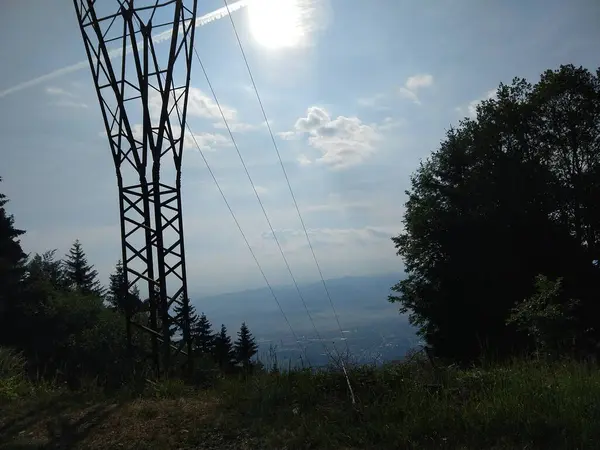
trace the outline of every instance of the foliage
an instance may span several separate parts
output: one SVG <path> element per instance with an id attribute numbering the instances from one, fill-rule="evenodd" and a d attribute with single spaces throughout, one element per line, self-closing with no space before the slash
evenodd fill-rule
<path id="1" fill-rule="evenodd" d="M 225 325 L 221 325 L 220 332 L 215 337 L 213 351 L 214 359 L 222 370 L 229 370 L 232 366 L 235 359 L 235 355 L 232 344 L 231 339 L 228 335 Z"/>
<path id="2" fill-rule="evenodd" d="M 390 449 L 554 449 L 595 448 L 600 436 L 600 373 L 598 366 L 566 360 L 552 362 L 516 360 L 509 363 L 466 369 L 451 367 L 437 368 L 441 375 L 434 375 L 432 367 L 412 361 L 383 367 L 354 367 L 349 373 L 357 398 L 356 406 L 351 404 L 343 374 L 336 372 L 293 371 L 276 374 L 263 373 L 250 377 L 229 377 L 210 389 L 195 390 L 174 379 L 148 383 L 143 391 L 133 396 L 123 393 L 101 396 L 88 394 L 68 397 L 59 395 L 22 399 L 0 403 L 0 423 L 6 448 L 36 447 L 55 448 L 57 442 L 70 448 L 86 449 L 107 448 L 223 448 L 352 449 L 367 448 Z M 54 425 L 55 433 L 46 431 Z"/>
<path id="3" fill-rule="evenodd" d="M 9 315 L 19 293 L 20 283 L 25 271 L 24 267 L 26 256 L 22 249 L 18 238 L 25 232 L 14 227 L 14 217 L 6 212 L 5 205 L 9 202 L 5 195 L 0 193 L 0 344 L 8 338 L 7 335 L 10 329 L 10 324 L 5 322 Z"/>
<path id="4" fill-rule="evenodd" d="M 84 294 L 94 294 L 100 296 L 104 294 L 104 289 L 97 278 L 99 273 L 92 266 L 88 264 L 85 253 L 79 240 L 76 240 L 72 246 L 64 261 L 64 273 L 70 288 L 78 291 Z"/>
<path id="5" fill-rule="evenodd" d="M 107 292 L 106 299 L 113 309 L 117 310 L 129 315 L 132 315 L 138 312 L 142 309 L 142 302 L 140 298 L 139 290 L 135 286 L 129 290 L 128 283 L 126 279 L 122 262 L 119 260 L 116 265 L 114 273 L 110 274 L 109 279 L 109 286 Z"/>
<path id="6" fill-rule="evenodd" d="M 562 278 L 553 281 L 540 274 L 535 281 L 536 290 L 535 294 L 516 305 L 512 310 L 508 322 L 516 325 L 519 330 L 524 332 L 533 339 L 537 351 L 543 353 L 554 352 L 564 349 L 568 344 L 569 338 L 572 338 L 572 314 L 578 302 L 574 300 L 566 302 L 562 301 Z"/>
<path id="7" fill-rule="evenodd" d="M 251 366 L 251 360 L 258 350 L 258 346 L 255 341 L 255 340 L 244 321 L 241 326 L 240 331 L 237 333 L 238 337 L 233 347 L 236 361 L 242 364 L 242 365 L 247 371 Z"/>
<path id="8" fill-rule="evenodd" d="M 25 372 L 26 359 L 23 356 L 14 350 L 6 347 L 0 347 L 0 378 L 6 378 L 19 376 L 23 376 Z"/>
<path id="9" fill-rule="evenodd" d="M 438 356 L 469 363 L 491 352 L 500 359 L 529 348 L 530 337 L 512 325 L 506 325 L 514 303 L 534 294 L 534 279 L 540 272 L 551 278 L 563 277 L 564 299 L 577 298 L 581 302 L 575 313 L 579 345 L 589 341 L 591 349 L 600 337 L 594 325 L 600 313 L 600 304 L 594 299 L 599 287 L 598 251 L 600 240 L 597 200 L 600 196 L 600 153 L 596 150 L 600 137 L 600 71 L 595 75 L 584 69 L 562 65 L 558 70 L 545 72 L 536 86 L 517 78 L 509 85 L 500 84 L 494 99 L 487 100 L 477 107 L 477 119 L 463 119 L 457 127 L 449 130 L 439 149 L 423 162 L 412 177 L 404 219 L 404 231 L 392 239 L 409 275 L 392 288 L 398 295 L 390 296 L 390 301 L 397 302 Z"/>
<path id="10" fill-rule="evenodd" d="M 192 327 L 192 334 L 197 352 L 204 355 L 212 354 L 214 349 L 215 339 L 212 329 L 212 325 L 203 311 Z"/>
<path id="11" fill-rule="evenodd" d="M 0 347 L 0 401 L 14 400 L 20 396 L 26 388 L 25 377 L 25 372 L 26 360 L 21 354 L 9 348 L 4 347 Z"/>
<path id="12" fill-rule="evenodd" d="M 51 287 L 58 290 L 64 290 L 68 288 L 68 281 L 63 270 L 63 262 L 55 259 L 56 249 L 39 254 L 35 254 L 27 263 L 27 279 L 28 283 L 46 283 Z"/>

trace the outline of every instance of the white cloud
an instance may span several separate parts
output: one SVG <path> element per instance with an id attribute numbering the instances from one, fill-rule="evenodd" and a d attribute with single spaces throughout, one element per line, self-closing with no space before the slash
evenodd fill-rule
<path id="1" fill-rule="evenodd" d="M 69 97 L 73 98 L 77 98 L 77 96 L 71 92 L 68 91 L 62 88 L 56 87 L 48 87 L 44 90 L 48 95 L 55 96 Z"/>
<path id="2" fill-rule="evenodd" d="M 429 74 L 418 74 L 408 78 L 405 84 L 406 88 L 412 90 L 410 91 L 415 91 L 421 88 L 431 86 L 433 83 L 433 76 Z"/>
<path id="3" fill-rule="evenodd" d="M 88 105 L 82 102 L 78 102 L 72 101 L 65 100 L 57 102 L 51 104 L 59 107 L 78 108 L 82 108 L 84 109 L 88 108 Z"/>
<path id="4" fill-rule="evenodd" d="M 59 107 L 72 108 L 81 108 L 85 109 L 89 107 L 84 101 L 79 100 L 80 96 L 73 92 L 59 87 L 49 87 L 45 89 L 46 94 L 58 100 L 50 102 L 51 106 Z"/>
<path id="5" fill-rule="evenodd" d="M 196 142 L 202 151 L 214 151 L 218 148 L 231 147 L 232 143 L 230 139 L 220 134 L 206 133 L 194 133 L 194 137 L 190 136 L 187 132 L 184 138 L 184 149 L 197 149 Z"/>
<path id="6" fill-rule="evenodd" d="M 387 245 L 391 237 L 397 234 L 398 230 L 387 227 L 367 226 L 362 228 L 308 228 L 307 232 L 311 242 L 315 248 L 320 247 L 343 247 L 349 245 L 368 246 L 378 242 L 385 242 Z M 285 252 L 286 251 L 291 252 L 302 250 L 309 246 L 303 229 L 281 229 L 274 231 Z M 264 231 L 261 235 L 262 239 L 268 241 L 274 240 L 273 235 L 270 231 Z"/>
<path id="7" fill-rule="evenodd" d="M 220 103 L 220 109 L 216 102 L 199 88 L 194 87 L 190 87 L 188 97 L 188 115 L 206 119 L 217 120 L 211 125 L 216 129 L 223 130 L 227 128 L 222 120 L 224 116 L 231 131 L 240 133 L 242 132 L 255 131 L 266 127 L 266 123 L 252 124 L 241 122 L 237 120 L 238 114 L 236 108 Z M 156 122 L 160 116 L 160 111 L 162 103 L 162 99 L 157 91 L 153 91 L 149 96 L 149 107 L 152 120 Z M 169 108 L 171 108 L 173 100 L 173 94 L 169 98 Z M 171 114 L 175 115 L 176 111 L 172 110 Z M 223 115 L 220 114 L 222 109 Z"/>
<path id="8" fill-rule="evenodd" d="M 226 136 L 219 134 L 202 132 L 200 133 L 194 133 L 193 138 L 187 129 L 184 138 L 184 149 L 192 149 L 197 150 L 199 146 L 201 151 L 214 151 L 219 148 L 229 147 L 233 146 L 231 140 Z M 143 138 L 143 128 L 142 124 L 133 124 L 132 131 L 135 139 L 141 142 Z M 180 137 L 181 132 L 179 127 L 174 126 L 172 129 L 176 138 Z M 106 133 L 104 132 L 100 134 L 106 138 Z"/>
<path id="9" fill-rule="evenodd" d="M 257 185 L 255 185 L 256 192 L 260 195 L 262 195 L 267 194 L 269 190 L 265 187 Z"/>
<path id="10" fill-rule="evenodd" d="M 333 168 L 342 168 L 357 164 L 369 157 L 375 150 L 374 145 L 381 137 L 377 130 L 372 126 L 364 124 L 359 118 L 342 116 L 332 119 L 326 110 L 316 106 L 307 109 L 307 116 L 297 120 L 295 124 L 296 132 L 309 134 L 308 143 L 314 148 L 322 152 L 322 156 L 316 160 Z M 299 161 L 305 164 L 308 158 L 303 158 Z"/>
<path id="11" fill-rule="evenodd" d="M 204 92 L 197 88 L 190 87 L 188 97 L 188 113 L 195 116 L 212 119 L 222 119 L 218 106 L 214 100 L 206 95 Z M 227 121 L 232 121 L 236 119 L 237 115 L 237 111 L 233 108 L 223 104 L 220 104 L 224 116 Z"/>
<path id="12" fill-rule="evenodd" d="M 471 119 L 475 119 L 477 116 L 477 107 L 481 102 L 485 100 L 489 100 L 496 97 L 496 89 L 492 89 L 487 91 L 483 97 L 470 101 L 466 108 L 458 107 L 457 111 L 462 114 L 468 113 L 467 114 Z"/>
<path id="13" fill-rule="evenodd" d="M 433 76 L 429 74 L 418 74 L 412 76 L 407 79 L 403 87 L 401 87 L 397 90 L 399 95 L 408 99 L 419 105 L 422 104 L 418 96 L 418 91 L 424 88 L 432 87 L 434 81 Z"/>
<path id="14" fill-rule="evenodd" d="M 303 207 L 303 211 L 309 213 L 332 212 L 344 213 L 350 210 L 363 210 L 372 209 L 374 201 L 358 200 L 355 199 L 349 200 L 339 194 L 331 193 L 326 197 L 322 203 L 313 204 Z"/>
<path id="15" fill-rule="evenodd" d="M 284 131 L 282 132 L 275 133 L 282 139 L 285 140 L 293 140 L 301 136 L 301 134 L 296 132 L 297 131 Z"/>
<path id="16" fill-rule="evenodd" d="M 382 106 L 381 101 L 387 97 L 383 94 L 381 92 L 370 97 L 364 97 L 357 100 L 358 105 L 362 107 L 369 108 L 382 111 L 391 109 L 389 106 L 383 105 Z"/>
<path id="17" fill-rule="evenodd" d="M 87 60 L 81 61 L 75 64 L 58 69 L 51 72 L 28 81 L 22 82 L 0 92 L 0 98 L 4 97 L 27 88 L 43 83 L 47 81 L 70 73 L 89 68 L 89 64 Z M 227 16 L 231 12 L 236 11 L 248 5 L 248 0 L 240 0 L 234 3 L 230 3 L 227 7 L 223 7 L 204 15 L 196 18 L 195 27 L 199 27 Z M 160 43 L 170 38 L 172 34 L 172 30 L 168 29 L 152 37 L 154 43 Z M 116 58 L 122 55 L 123 51 L 119 49 L 109 51 L 110 60 Z M 126 49 L 126 53 L 130 53 L 133 47 L 129 46 Z M 141 45 L 140 41 L 137 45 Z"/>
<path id="18" fill-rule="evenodd" d="M 241 122 L 235 122 L 231 123 L 228 121 L 229 128 L 233 132 L 241 132 L 254 131 L 260 129 L 265 125 L 260 125 L 252 124 Z M 219 122 L 213 123 L 213 127 L 217 129 L 226 129 L 224 122 Z"/>
<path id="19" fill-rule="evenodd" d="M 387 131 L 402 127 L 404 124 L 405 126 L 406 121 L 402 119 L 396 119 L 392 117 L 386 117 L 381 124 L 376 124 L 374 125 L 378 130 L 383 131 Z"/>
<path id="20" fill-rule="evenodd" d="M 201 117 L 201 118 L 222 120 L 221 113 L 218 106 L 214 100 L 198 88 L 190 86 L 188 94 L 188 107 L 187 111 L 189 116 Z M 159 120 L 162 104 L 162 98 L 158 91 L 153 89 L 149 91 L 148 100 L 148 106 L 151 118 L 155 123 Z M 223 114 L 228 121 L 235 121 L 238 112 L 233 108 L 223 104 L 220 104 Z M 172 116 L 177 114 L 176 110 L 172 109 L 174 100 L 180 96 L 182 91 L 178 90 L 169 95 L 169 101 L 168 108 Z"/>
<path id="21" fill-rule="evenodd" d="M 298 163 L 302 166 L 306 166 L 312 164 L 312 162 L 306 155 L 302 154 L 300 155 L 299 155 L 297 159 Z"/>

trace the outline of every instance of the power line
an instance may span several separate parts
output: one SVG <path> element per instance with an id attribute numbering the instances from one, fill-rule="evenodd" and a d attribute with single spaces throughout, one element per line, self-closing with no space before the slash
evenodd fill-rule
<path id="1" fill-rule="evenodd" d="M 241 226 L 232 208 L 214 174 L 191 129 L 187 123 L 186 125 L 187 129 L 200 153 L 203 160 L 232 217 L 262 276 L 284 319 L 301 351 L 304 352 L 307 363 L 309 366 L 311 365 L 305 349 L 301 345 L 296 333 L 283 309 L 281 304 L 274 291 L 272 286 L 268 280 L 264 271 Z"/>
<path id="2" fill-rule="evenodd" d="M 321 268 L 317 258 L 295 196 L 284 165 L 273 133 L 267 117 L 266 112 L 251 70 L 233 18 L 231 14 L 227 0 L 223 0 L 228 13 L 229 18 L 244 61 L 264 119 L 269 132 L 272 143 L 275 150 L 283 173 L 304 232 L 321 280 L 336 320 L 340 333 L 342 339 L 346 345 L 347 352 L 350 353 L 348 342 L 344 335 L 339 319 L 339 316 L 337 312 L 323 276 Z"/>
<path id="3" fill-rule="evenodd" d="M 240 151 L 227 120 L 224 114 L 218 98 L 206 71 L 198 52 L 194 46 L 194 52 L 196 57 L 205 76 L 207 83 L 212 94 L 230 138 L 239 158 L 256 197 L 265 218 L 279 250 L 297 292 L 319 341 L 324 344 L 323 340 L 318 330 L 310 313 L 304 298 L 299 288 L 298 284 L 287 259 L 264 206 L 255 186 L 244 159 Z M 324 350 L 328 351 L 326 345 Z"/>
<path id="4" fill-rule="evenodd" d="M 304 356 L 309 367 L 311 366 L 306 349 L 301 346 L 298 337 L 282 307 L 281 303 L 276 295 L 272 286 L 268 280 L 264 271 L 241 226 L 217 179 L 196 138 L 188 123 L 186 121 L 186 127 L 206 166 L 208 171 L 231 215 L 244 241 L 256 264 L 267 286 L 294 338 L 294 339 Z M 176 107 L 177 113 L 180 117 L 180 111 L 176 102 Z M 173 96 L 175 95 L 173 91 Z"/>

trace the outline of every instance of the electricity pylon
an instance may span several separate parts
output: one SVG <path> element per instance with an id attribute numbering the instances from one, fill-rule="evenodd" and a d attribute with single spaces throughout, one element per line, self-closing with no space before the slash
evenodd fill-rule
<path id="1" fill-rule="evenodd" d="M 147 285 L 149 316 L 147 324 L 140 324 L 129 307 L 126 312 L 128 343 L 131 349 L 131 323 L 151 333 L 152 353 L 157 373 L 170 370 L 172 349 L 180 353 L 187 344 L 188 369 L 192 367 L 192 360 L 181 199 L 181 168 L 195 28 L 197 0 L 73 0 L 115 165 L 118 184 L 122 246 L 122 262 L 128 291 L 139 283 Z M 184 338 L 176 346 L 170 341 L 174 329 L 180 331 Z M 177 303 L 183 312 L 176 316 L 172 310 Z"/>

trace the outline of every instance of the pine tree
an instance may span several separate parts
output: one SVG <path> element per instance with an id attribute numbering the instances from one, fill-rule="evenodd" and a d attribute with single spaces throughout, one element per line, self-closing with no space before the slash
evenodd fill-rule
<path id="1" fill-rule="evenodd" d="M 26 255 L 22 250 L 18 237 L 24 234 L 24 231 L 14 228 L 14 220 L 12 215 L 8 215 L 4 207 L 8 201 L 5 195 L 0 194 L 0 317 L 10 320 L 8 312 L 12 301 L 16 299 L 17 293 L 25 272 Z"/>
<path id="2" fill-rule="evenodd" d="M 231 338 L 227 334 L 227 329 L 223 324 L 219 333 L 215 337 L 213 351 L 213 355 L 216 361 L 222 369 L 225 369 L 232 365 L 234 360 L 234 354 L 233 347 L 231 342 Z"/>
<path id="3" fill-rule="evenodd" d="M 212 325 L 203 312 L 192 329 L 192 335 L 194 339 L 195 347 L 200 354 L 211 354 L 215 343 L 215 336 L 212 331 Z"/>
<path id="4" fill-rule="evenodd" d="M 181 331 L 183 338 L 183 329 L 181 328 L 184 325 L 183 318 L 185 314 L 185 310 L 184 303 L 182 302 L 180 303 L 176 303 L 173 309 L 173 316 L 178 325 L 173 325 L 170 329 L 171 336 L 173 336 L 177 330 Z M 190 333 L 193 337 L 193 331 L 197 324 L 199 319 L 195 309 L 191 302 L 188 302 L 189 313 L 190 329 Z"/>
<path id="5" fill-rule="evenodd" d="M 97 278 L 98 274 L 93 265 L 88 265 L 87 259 L 80 242 L 76 240 L 71 248 L 69 253 L 63 262 L 65 274 L 69 284 L 70 288 L 84 294 L 90 294 L 103 295 L 104 290 Z"/>
<path id="6" fill-rule="evenodd" d="M 258 347 L 255 340 L 244 321 L 241 326 L 240 330 L 238 333 L 238 338 L 234 345 L 234 350 L 236 361 L 242 364 L 245 369 L 252 367 L 251 358 L 257 353 Z"/>
<path id="7" fill-rule="evenodd" d="M 142 304 L 137 287 L 133 287 L 132 289 L 128 289 L 124 271 L 121 261 L 118 261 L 115 267 L 115 272 L 109 276 L 109 287 L 106 299 L 114 309 L 132 315 L 139 311 L 141 308 Z"/>

